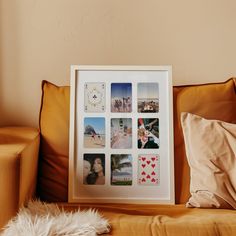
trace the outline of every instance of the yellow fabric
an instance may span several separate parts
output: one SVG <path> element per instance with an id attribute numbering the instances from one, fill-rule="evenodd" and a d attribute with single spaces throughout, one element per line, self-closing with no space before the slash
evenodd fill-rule
<path id="1" fill-rule="evenodd" d="M 43 81 L 42 86 L 42 100 L 40 116 L 40 123 L 41 141 L 39 165 L 38 190 L 39 195 L 42 200 L 53 201 L 67 201 L 68 189 L 68 163 L 69 141 L 69 107 L 70 99 L 69 86 L 60 87 L 56 86 L 46 81 Z"/>
<path id="2" fill-rule="evenodd" d="M 175 197 L 176 203 L 186 203 L 190 195 L 189 179 L 190 173 L 185 152 L 184 140 L 181 126 L 180 117 L 181 112 L 189 112 L 206 118 L 207 119 L 215 119 L 225 121 L 225 122 L 236 123 L 236 92 L 235 79 L 233 78 L 223 83 L 219 83 L 200 85 L 189 86 L 177 88 L 178 93 L 176 97 L 175 105 L 174 110 L 174 119 L 175 135 L 174 143 L 175 175 Z"/>
<path id="3" fill-rule="evenodd" d="M 70 211 L 78 208 L 83 209 L 87 209 L 91 207 L 99 210 L 100 213 L 110 221 L 112 230 L 110 235 L 119 236 L 127 235 L 130 236 L 187 236 L 211 236 L 215 235 L 228 236 L 236 235 L 236 211 L 232 210 L 216 209 L 208 209 L 186 208 L 185 205 L 177 205 L 173 206 L 167 205 L 137 205 L 115 204 L 97 204 L 83 205 L 61 204 L 65 209 Z"/>
<path id="4" fill-rule="evenodd" d="M 2 127 L 0 130 L 0 228 L 13 216 L 15 215 L 19 207 L 26 202 L 26 201 L 34 196 L 36 183 L 37 171 L 38 158 L 39 142 L 40 139 L 38 130 L 33 128 L 23 127 Z"/>
<path id="5" fill-rule="evenodd" d="M 184 137 L 186 154 L 187 156 L 191 174 L 190 185 L 191 196 L 187 204 L 188 207 L 217 208 L 232 208 L 236 209 L 236 131 L 236 124 L 233 124 L 216 120 L 208 120 L 196 115 L 189 113 L 181 113 L 181 119 Z"/>

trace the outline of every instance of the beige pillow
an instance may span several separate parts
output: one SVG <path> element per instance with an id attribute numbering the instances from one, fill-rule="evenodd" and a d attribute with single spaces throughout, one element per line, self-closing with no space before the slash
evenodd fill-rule
<path id="1" fill-rule="evenodd" d="M 183 130 L 186 152 L 187 157 L 190 168 L 190 188 L 191 196 L 186 205 L 188 207 L 217 208 L 232 208 L 236 209 L 236 124 L 227 123 L 222 121 L 214 120 L 208 120 L 196 115 L 188 113 L 181 113 L 181 121 Z"/>

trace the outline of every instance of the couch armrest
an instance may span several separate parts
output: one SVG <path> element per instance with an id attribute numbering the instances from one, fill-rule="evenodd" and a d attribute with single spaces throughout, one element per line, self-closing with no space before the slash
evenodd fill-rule
<path id="1" fill-rule="evenodd" d="M 7 220 L 14 216 L 18 209 L 19 189 L 19 180 L 18 182 L 19 176 L 19 159 L 17 154 L 2 153 L 1 151 L 0 156 L 0 210 L 1 208 L 0 217 L 0 229 L 7 221 Z"/>
<path id="2" fill-rule="evenodd" d="M 40 135 L 38 130 L 34 128 L 18 127 L 5 127 L 0 129 L 0 210 L 0 228 L 13 216 L 14 216 L 21 205 L 22 205 L 34 196 L 36 187 L 37 170 L 38 162 L 38 155 Z"/>

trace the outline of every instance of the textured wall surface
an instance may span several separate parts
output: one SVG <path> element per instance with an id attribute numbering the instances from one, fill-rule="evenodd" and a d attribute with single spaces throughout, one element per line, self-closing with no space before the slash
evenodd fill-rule
<path id="1" fill-rule="evenodd" d="M 236 52 L 236 32 L 235 28 L 236 16 L 236 1 L 230 0 L 207 0 L 191 1 L 187 0 L 171 1 L 152 0 L 146 1 L 138 0 L 40 0 L 0 0 L 0 125 L 24 125 L 37 126 L 41 95 L 41 80 L 48 80 L 59 85 L 70 85 L 70 64 L 119 65 L 173 65 L 173 81 L 175 85 L 184 84 L 190 84 L 223 81 L 236 74 L 236 62 L 235 58 Z"/>

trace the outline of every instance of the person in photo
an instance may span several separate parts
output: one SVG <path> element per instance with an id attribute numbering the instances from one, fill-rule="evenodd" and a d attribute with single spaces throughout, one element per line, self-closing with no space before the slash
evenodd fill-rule
<path id="1" fill-rule="evenodd" d="M 105 146 L 105 118 L 103 117 L 85 117 L 84 120 L 84 147 L 87 148 L 104 148 Z"/>
<path id="2" fill-rule="evenodd" d="M 89 185 L 104 185 L 105 183 L 105 155 L 103 154 L 86 154 L 85 160 L 89 162 L 91 167 L 89 174 L 87 170 L 84 171 L 84 183 L 88 184 Z M 85 161 L 85 165 L 87 166 L 88 165 Z M 88 174 L 86 177 L 85 175 L 88 173 Z M 86 168 L 84 165 L 84 169 Z"/>
<path id="3" fill-rule="evenodd" d="M 84 159 L 83 162 L 83 184 L 88 184 L 87 182 L 87 178 L 88 176 L 91 172 L 91 164 L 88 160 Z"/>
<path id="4" fill-rule="evenodd" d="M 112 83 L 111 86 L 111 112 L 131 112 L 132 110 L 132 84 L 130 83 Z"/>
<path id="5" fill-rule="evenodd" d="M 138 83 L 138 112 L 143 113 L 155 113 L 159 112 L 159 84 L 157 83 Z"/>
<path id="6" fill-rule="evenodd" d="M 159 148 L 159 122 L 158 118 L 153 119 L 145 118 L 142 118 L 138 119 L 138 148 L 141 149 L 146 149 L 155 148 L 153 149 Z"/>
<path id="7" fill-rule="evenodd" d="M 132 119 L 130 118 L 112 118 L 111 121 L 111 148 L 116 149 L 127 149 L 132 148 Z"/>

